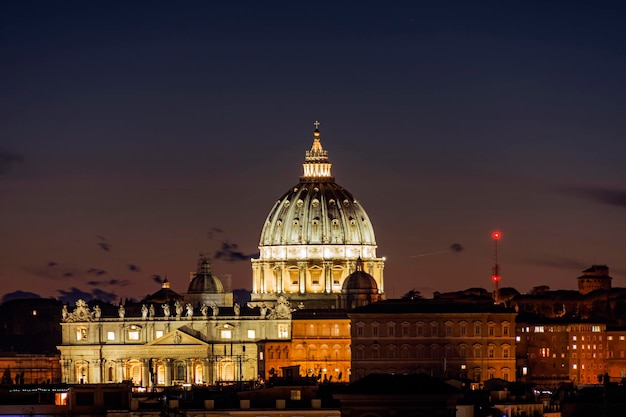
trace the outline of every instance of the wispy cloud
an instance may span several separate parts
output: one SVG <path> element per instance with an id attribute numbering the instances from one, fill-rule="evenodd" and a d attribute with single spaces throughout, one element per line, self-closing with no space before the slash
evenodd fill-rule
<path id="1" fill-rule="evenodd" d="M 71 304 L 75 303 L 78 299 L 82 299 L 86 301 L 90 301 L 96 299 L 105 302 L 109 303 L 114 302 L 119 298 L 117 294 L 107 291 L 100 289 L 95 289 L 91 292 L 82 290 L 76 287 L 72 287 L 68 290 L 60 289 L 56 291 L 61 295 L 57 298 L 65 303 L 69 303 Z"/>
<path id="2" fill-rule="evenodd" d="M 576 259 L 560 258 L 554 257 L 556 258 L 544 259 L 529 259 L 525 262 L 532 265 L 562 269 L 566 269 L 570 270 L 581 271 L 589 267 L 590 265 L 581 261 Z"/>
<path id="3" fill-rule="evenodd" d="M 130 284 L 129 280 L 110 279 L 108 280 L 96 280 L 88 281 L 87 284 L 91 286 L 117 286 L 122 287 L 126 286 Z"/>
<path id="4" fill-rule="evenodd" d="M 221 246 L 219 250 L 217 250 L 213 256 L 213 259 L 220 259 L 229 262 L 247 261 L 251 258 L 260 256 L 258 252 L 254 253 L 250 253 L 246 254 L 239 249 L 238 244 L 225 241 L 226 242 L 221 242 Z"/>
<path id="5" fill-rule="evenodd" d="M 566 194 L 572 195 L 590 201 L 606 205 L 621 207 L 626 208 L 626 190 L 622 189 L 603 187 L 566 187 L 561 190 Z"/>
<path id="6" fill-rule="evenodd" d="M 11 152 L 5 149 L 0 149 L 0 175 L 7 174 L 14 165 L 19 163 L 23 163 L 24 159 L 23 155 Z"/>

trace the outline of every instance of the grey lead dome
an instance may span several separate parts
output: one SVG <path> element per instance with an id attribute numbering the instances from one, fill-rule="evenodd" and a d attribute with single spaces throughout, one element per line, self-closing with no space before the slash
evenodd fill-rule
<path id="1" fill-rule="evenodd" d="M 263 228 L 258 246 L 315 244 L 360 245 L 376 245 L 374 231 L 370 220 L 364 209 L 348 190 L 335 183 L 334 178 L 331 174 L 331 165 L 328 159 L 327 151 L 322 148 L 318 129 L 314 133 L 314 141 L 311 150 L 306 152 L 303 175 L 298 183 L 283 194 L 270 211 Z"/>

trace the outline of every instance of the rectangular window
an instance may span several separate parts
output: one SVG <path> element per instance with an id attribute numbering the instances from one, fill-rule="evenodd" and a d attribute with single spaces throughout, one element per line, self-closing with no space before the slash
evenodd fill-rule
<path id="1" fill-rule="evenodd" d="M 139 339 L 139 331 L 129 331 L 128 336 L 129 340 L 138 341 Z"/>
<path id="2" fill-rule="evenodd" d="M 393 337 L 395 334 L 395 327 L 393 326 L 388 326 L 388 335 L 389 337 Z"/>
<path id="3" fill-rule="evenodd" d="M 278 324 L 278 338 L 287 338 L 289 337 L 289 333 L 288 324 Z"/>
<path id="4" fill-rule="evenodd" d="M 107 340 L 110 341 L 114 341 L 115 339 L 115 332 L 112 331 L 108 331 L 107 334 Z"/>
<path id="5" fill-rule="evenodd" d="M 464 325 L 463 324 L 460 328 L 460 332 L 461 336 L 465 336 L 467 333 L 467 327 Z"/>
<path id="6" fill-rule="evenodd" d="M 418 326 L 417 329 L 417 334 L 418 336 L 422 336 L 423 334 L 423 328 L 422 326 Z"/>
<path id="7" fill-rule="evenodd" d="M 435 324 L 434 326 L 431 326 L 431 334 L 432 336 L 436 336 L 438 333 L 438 328 Z"/>
<path id="8" fill-rule="evenodd" d="M 224 339 L 232 339 L 232 331 L 230 330 L 221 330 L 221 338 Z"/>
<path id="9" fill-rule="evenodd" d="M 251 329 L 247 330 L 247 337 L 250 339 L 254 339 L 256 337 L 256 333 L 254 329 Z"/>
<path id="10" fill-rule="evenodd" d="M 157 330 L 155 333 L 155 337 L 158 338 L 163 337 L 164 332 L 161 330 Z"/>
<path id="11" fill-rule="evenodd" d="M 409 330 L 408 326 L 404 326 L 402 329 L 402 332 L 403 336 L 407 336 L 409 334 Z"/>
<path id="12" fill-rule="evenodd" d="M 480 325 L 475 325 L 475 327 L 474 334 L 476 335 L 480 335 L 481 333 L 481 329 Z"/>
<path id="13" fill-rule="evenodd" d="M 83 341 L 87 339 L 87 329 L 85 328 L 78 328 L 77 331 L 76 337 L 78 341 Z"/>
<path id="14" fill-rule="evenodd" d="M 508 336 L 509 334 L 509 326 L 507 325 L 503 327 L 503 334 L 504 336 Z"/>
<path id="15" fill-rule="evenodd" d="M 357 334 L 358 336 L 362 336 L 363 334 L 363 326 L 357 326 Z"/>
<path id="16" fill-rule="evenodd" d="M 378 336 L 379 334 L 379 330 L 378 326 L 374 326 L 372 329 L 372 335 L 374 336 Z"/>
<path id="17" fill-rule="evenodd" d="M 494 336 L 495 332 L 495 328 L 492 326 L 491 325 L 488 329 L 488 335 L 490 336 Z"/>
<path id="18" fill-rule="evenodd" d="M 446 336 L 452 336 L 452 326 L 446 326 Z"/>

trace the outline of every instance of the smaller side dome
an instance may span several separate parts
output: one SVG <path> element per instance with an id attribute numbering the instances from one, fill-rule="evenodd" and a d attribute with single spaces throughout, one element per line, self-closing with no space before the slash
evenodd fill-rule
<path id="1" fill-rule="evenodd" d="M 201 257 L 199 261 L 197 271 L 191 280 L 188 287 L 188 293 L 192 294 L 205 293 L 222 293 L 224 292 L 222 283 L 217 276 L 213 275 L 211 269 L 210 260 L 206 257 Z"/>
<path id="2" fill-rule="evenodd" d="M 183 296 L 177 293 L 170 288 L 170 282 L 166 277 L 162 283 L 161 289 L 153 294 L 149 295 L 143 299 L 143 302 L 148 303 L 158 303 L 160 304 L 183 299 Z"/>
<path id="3" fill-rule="evenodd" d="M 342 289 L 343 291 L 357 290 L 378 291 L 378 286 L 374 278 L 369 274 L 363 270 L 363 262 L 361 258 L 358 258 L 356 265 L 356 270 L 347 277 L 344 282 Z"/>

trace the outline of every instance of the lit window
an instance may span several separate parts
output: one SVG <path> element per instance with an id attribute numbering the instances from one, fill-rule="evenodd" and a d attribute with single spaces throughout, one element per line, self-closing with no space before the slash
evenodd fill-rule
<path id="1" fill-rule="evenodd" d="M 625 340 L 625 336 L 624 335 L 620 335 L 619 338 L 620 342 L 621 341 Z"/>
<path id="2" fill-rule="evenodd" d="M 300 390 L 291 390 L 290 396 L 291 398 L 291 400 L 300 400 L 302 399 L 301 392 Z"/>
<path id="3" fill-rule="evenodd" d="M 572 349 L 575 350 L 577 349 L 577 345 L 573 344 L 575 345 L 572 345 Z"/>
<path id="4" fill-rule="evenodd" d="M 256 333 L 254 329 L 250 329 L 247 331 L 247 335 L 249 339 L 254 339 L 256 337 Z"/>
<path id="5" fill-rule="evenodd" d="M 232 339 L 232 331 L 230 330 L 221 330 L 221 338 L 224 339 Z"/>
<path id="6" fill-rule="evenodd" d="M 577 340 L 577 336 L 573 335 L 575 336 L 572 336 L 572 340 L 575 341 Z"/>
<path id="7" fill-rule="evenodd" d="M 515 340 L 517 341 L 515 342 L 520 342 L 521 341 L 521 337 L 520 336 L 516 336 Z"/>
<path id="8" fill-rule="evenodd" d="M 577 364 L 573 364 L 572 367 L 573 369 L 577 369 Z"/>
<path id="9" fill-rule="evenodd" d="M 161 330 L 157 330 L 155 333 L 156 338 L 164 337 L 163 336 L 164 332 Z"/>
<path id="10" fill-rule="evenodd" d="M 129 331 L 128 336 L 129 340 L 135 340 L 135 341 L 139 340 L 139 331 L 133 330 L 135 331 Z"/>
<path id="11" fill-rule="evenodd" d="M 108 331 L 107 334 L 107 340 L 112 341 L 116 340 L 115 339 L 115 332 L 111 331 Z"/>
<path id="12" fill-rule="evenodd" d="M 610 341 L 614 340 L 613 339 L 613 336 L 609 336 L 606 338 Z"/>
<path id="13" fill-rule="evenodd" d="M 534 328 L 534 332 L 537 333 L 543 333 L 544 331 L 544 326 L 535 326 Z"/>
<path id="14" fill-rule="evenodd" d="M 289 336 L 288 324 L 278 324 L 278 338 L 288 338 Z"/>
<path id="15" fill-rule="evenodd" d="M 85 328 L 81 328 L 77 329 L 76 337 L 78 341 L 82 341 L 87 339 L 87 329 Z"/>

